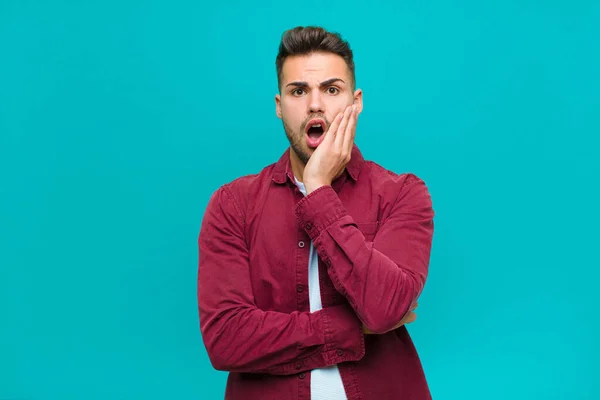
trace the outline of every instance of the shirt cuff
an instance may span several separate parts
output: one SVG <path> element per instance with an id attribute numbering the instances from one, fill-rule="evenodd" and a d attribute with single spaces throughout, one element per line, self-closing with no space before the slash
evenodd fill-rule
<path id="1" fill-rule="evenodd" d="M 267 373 L 275 375 L 287 375 L 299 373 L 319 368 L 324 368 L 344 362 L 355 362 L 363 358 L 365 354 L 365 335 L 362 328 L 362 324 L 352 308 L 347 303 L 317 310 L 324 335 L 324 345 L 322 350 L 310 356 L 266 369 Z"/>
<path id="2" fill-rule="evenodd" d="M 365 355 L 365 339 L 361 321 L 356 315 L 353 309 L 346 304 L 336 306 L 330 307 L 323 309 L 323 316 L 324 322 L 326 347 L 322 355 L 326 364 L 329 365 L 337 364 L 348 361 L 358 361 Z"/>
<path id="3" fill-rule="evenodd" d="M 318 188 L 302 199 L 296 204 L 294 209 L 297 221 L 313 241 L 318 237 L 323 230 L 344 216 L 348 214 L 343 204 L 334 189 L 329 184 Z"/>

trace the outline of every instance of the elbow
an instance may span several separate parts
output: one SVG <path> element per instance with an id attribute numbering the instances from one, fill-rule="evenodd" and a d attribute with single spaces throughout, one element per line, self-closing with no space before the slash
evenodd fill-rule
<path id="1" fill-rule="evenodd" d="M 233 364 L 229 360 L 224 357 L 222 357 L 213 353 L 209 353 L 209 359 L 214 369 L 218 371 L 232 372 L 235 368 Z"/>
<path id="2" fill-rule="evenodd" d="M 388 306 L 389 307 L 374 307 L 372 311 L 365 310 L 365 315 L 361 318 L 365 327 L 371 332 L 375 334 L 383 334 L 394 329 L 402 318 L 402 316 L 398 317 L 401 313 L 399 307 L 395 310 Z"/>
<path id="3" fill-rule="evenodd" d="M 211 348 L 213 349 L 207 349 L 209 359 L 214 369 L 218 371 L 244 373 L 260 373 L 266 370 L 259 368 L 253 360 L 237 357 L 230 351 L 228 351 L 229 346 L 219 346 L 219 349 Z"/>
<path id="4" fill-rule="evenodd" d="M 254 372 L 252 366 L 252 360 L 245 356 L 239 343 L 221 330 L 220 332 L 203 333 L 204 343 L 207 355 L 212 366 L 216 371 L 235 372 Z"/>
<path id="5" fill-rule="evenodd" d="M 390 312 L 383 313 L 376 318 L 373 318 L 365 322 L 365 327 L 375 334 L 383 334 L 398 328 L 403 319 L 410 309 L 410 305 L 411 303 L 407 305 L 403 305 L 399 306 L 396 310 L 390 310 Z"/>
<path id="6" fill-rule="evenodd" d="M 374 334 L 383 334 L 388 332 L 392 330 L 396 327 L 397 323 L 392 323 L 393 320 L 386 320 L 382 319 L 381 321 L 376 320 L 370 321 L 365 323 L 365 327 Z"/>
<path id="7" fill-rule="evenodd" d="M 239 321 L 239 310 L 227 310 L 213 315 L 201 314 L 200 323 L 200 327 L 203 343 L 210 362 L 214 369 L 219 371 L 236 372 L 253 372 L 251 369 L 254 359 L 246 350 L 244 336 L 234 327 L 242 325 Z"/>
<path id="8" fill-rule="evenodd" d="M 413 279 L 409 275 L 404 283 L 404 290 L 398 289 L 389 296 L 382 296 L 376 304 L 372 304 L 370 310 L 365 310 L 366 314 L 363 319 L 365 327 L 375 334 L 384 334 L 399 327 L 399 325 L 409 312 L 421 293 L 423 286 L 418 279 Z"/>
<path id="9" fill-rule="evenodd" d="M 213 326 L 205 325 L 201 324 L 201 335 L 205 350 L 211 364 L 214 369 L 220 371 L 230 371 L 234 366 L 231 353 L 226 346 L 222 345 L 225 341 L 223 332 L 219 329 Z"/>
<path id="10" fill-rule="evenodd" d="M 211 343 L 209 342 L 205 344 L 206 351 L 211 364 L 215 370 L 222 371 L 231 372 L 235 370 L 239 367 L 232 358 L 227 350 L 226 346 L 221 346 L 217 343 Z"/>

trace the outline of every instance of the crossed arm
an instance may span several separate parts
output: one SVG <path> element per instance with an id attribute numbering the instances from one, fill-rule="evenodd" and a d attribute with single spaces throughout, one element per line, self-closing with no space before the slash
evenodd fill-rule
<path id="1" fill-rule="evenodd" d="M 243 218 L 229 189 L 222 186 L 212 197 L 206 210 L 199 238 L 198 302 L 202 335 L 210 360 L 216 369 L 237 372 L 256 372 L 285 375 L 360 359 L 364 356 L 364 333 L 382 334 L 393 329 L 412 318 L 411 312 L 423 288 L 427 274 L 433 229 L 433 214 L 429 195 L 424 183 L 416 177 L 405 184 L 388 218 L 383 222 L 373 242 L 367 242 L 331 186 L 321 186 L 297 203 L 294 210 L 299 224 L 305 227 L 337 290 L 347 298 L 350 304 L 325 308 L 314 313 L 304 312 L 284 313 L 260 310 L 254 303 L 249 273 L 249 254 L 244 241 Z"/>

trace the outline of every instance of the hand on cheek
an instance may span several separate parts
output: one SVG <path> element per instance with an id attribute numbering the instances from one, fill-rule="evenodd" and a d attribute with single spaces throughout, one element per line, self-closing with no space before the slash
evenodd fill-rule
<path id="1" fill-rule="evenodd" d="M 312 155 L 304 170 L 303 180 L 308 194 L 321 186 L 330 185 L 333 180 L 342 173 L 350 159 L 354 142 L 358 112 L 357 106 L 351 105 L 346 108 L 342 113 L 338 114 L 329 128 L 323 141 Z"/>

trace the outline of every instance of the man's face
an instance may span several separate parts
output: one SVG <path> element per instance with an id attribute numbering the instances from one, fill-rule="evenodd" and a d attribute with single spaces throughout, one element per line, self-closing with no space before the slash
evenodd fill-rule
<path id="1" fill-rule="evenodd" d="M 353 103 L 357 104 L 359 113 L 362 111 L 362 90 L 352 91 L 353 82 L 348 68 L 343 58 L 333 53 L 314 53 L 309 55 L 293 56 L 286 58 L 282 70 L 280 94 L 276 95 L 276 115 L 283 120 L 284 129 L 292 148 L 300 160 L 306 164 L 311 155 L 321 142 L 324 134 L 337 114 Z"/>

